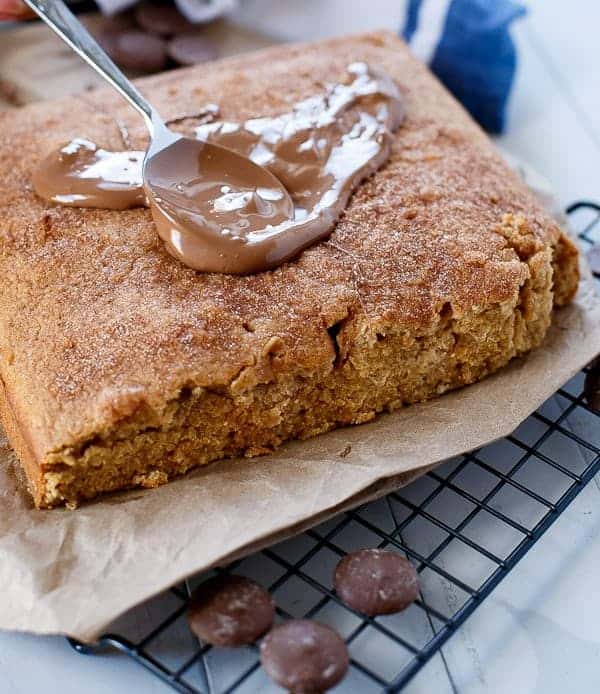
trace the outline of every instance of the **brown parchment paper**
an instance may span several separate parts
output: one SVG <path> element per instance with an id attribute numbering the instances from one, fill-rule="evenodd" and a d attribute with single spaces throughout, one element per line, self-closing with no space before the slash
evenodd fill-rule
<path id="1" fill-rule="evenodd" d="M 483 382 L 380 418 L 366 425 L 339 430 L 309 441 L 291 443 L 269 457 L 216 463 L 158 489 L 114 495 L 76 510 L 36 511 L 15 479 L 13 455 L 6 443 L 0 453 L 0 628 L 45 633 L 65 633 L 86 641 L 92 640 L 120 613 L 195 572 L 277 541 L 345 509 L 409 482 L 439 461 L 485 444 L 507 434 L 600 351 L 600 300 L 596 297 L 592 278 L 585 277 L 575 303 L 555 313 L 555 321 L 543 346 Z"/>

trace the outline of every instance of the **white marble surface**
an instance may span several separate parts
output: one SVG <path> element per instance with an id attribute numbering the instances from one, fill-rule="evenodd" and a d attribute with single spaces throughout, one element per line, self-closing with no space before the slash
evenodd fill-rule
<path id="1" fill-rule="evenodd" d="M 442 656 L 435 657 L 405 690 L 413 694 L 423 692 L 472 694 L 562 694 L 567 690 L 583 694 L 600 691 L 600 483 L 592 482 L 537 545 L 444 647 Z M 554 185 L 563 204 L 582 198 L 600 200 L 600 57 L 596 43 L 600 26 L 600 4 L 593 0 L 531 0 L 529 17 L 515 29 L 521 60 L 515 92 L 511 102 L 509 133 L 500 139 L 503 146 L 540 169 Z M 170 690 L 125 657 L 113 654 L 89 657 L 76 655 L 62 638 L 0 633 L 0 694 L 22 694 L 41 690 L 66 694 L 120 692 L 153 694 Z M 296 0 L 296 5 L 310 8 L 328 3 L 331 14 L 350 4 L 346 30 L 360 26 L 397 25 L 398 0 L 373 0 L 367 4 L 358 1 Z M 329 32 L 327 21 L 278 24 L 296 37 Z M 264 12 L 272 21 L 272 30 L 277 32 L 277 12 Z M 256 5 L 274 0 L 249 0 Z M 591 435 L 600 438 L 597 428 Z M 356 686 L 345 691 L 361 691 Z"/>

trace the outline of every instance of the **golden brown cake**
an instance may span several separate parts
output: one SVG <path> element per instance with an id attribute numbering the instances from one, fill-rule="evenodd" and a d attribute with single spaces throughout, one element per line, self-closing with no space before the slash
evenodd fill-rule
<path id="1" fill-rule="evenodd" d="M 136 148 L 146 142 L 142 123 L 117 95 L 104 91 L 0 114 L 0 331 L 1 417 L 23 466 L 36 504 L 41 507 L 76 503 L 112 489 L 159 485 L 191 468 L 223 457 L 266 453 L 289 439 L 310 437 L 342 425 L 369 421 L 379 412 L 422 401 L 483 378 L 543 341 L 554 307 L 568 302 L 578 288 L 577 251 L 497 153 L 482 131 L 397 38 L 387 34 L 371 34 L 310 45 L 286 46 L 143 80 L 139 84 L 167 119 L 197 113 L 208 101 L 220 104 L 222 117 L 234 120 L 279 113 L 342 77 L 349 63 L 360 60 L 388 71 L 406 97 L 407 117 L 397 132 L 391 161 L 358 189 L 330 239 L 303 252 L 298 259 L 272 271 L 246 277 L 196 273 L 169 256 L 158 239 L 148 210 L 115 211 L 53 207 L 36 197 L 30 186 L 32 171 L 49 151 L 76 136 L 84 136 L 109 149 L 122 147 L 120 133 L 126 125 Z"/>

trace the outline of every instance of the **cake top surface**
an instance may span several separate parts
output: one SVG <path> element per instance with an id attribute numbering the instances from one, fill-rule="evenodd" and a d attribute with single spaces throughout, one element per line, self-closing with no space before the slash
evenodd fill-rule
<path id="1" fill-rule="evenodd" d="M 146 137 L 142 122 L 120 97 L 105 90 L 0 114 L 0 369 L 10 404 L 37 458 L 106 431 L 143 403 L 159 409 L 184 388 L 196 387 L 227 388 L 246 367 L 257 367 L 267 379 L 274 372 L 297 374 L 330 368 L 335 352 L 326 329 L 341 321 L 373 334 L 391 324 L 421 335 L 431 330 L 445 306 L 457 314 L 514 298 L 528 271 L 502 230 L 510 223 L 536 244 L 554 243 L 560 232 L 465 112 L 395 36 L 377 33 L 307 45 L 288 45 L 142 80 L 138 84 L 166 119 L 178 119 L 182 132 L 199 124 L 193 117 L 211 103 L 219 104 L 221 119 L 238 120 L 288 111 L 295 102 L 322 91 L 325 84 L 341 80 L 349 64 L 360 60 L 390 73 L 406 99 L 406 118 L 395 136 L 391 161 L 358 188 L 331 237 L 275 270 L 245 277 L 197 273 L 166 254 L 147 209 L 120 211 L 52 207 L 32 193 L 31 173 L 49 151 L 76 137 L 85 137 L 108 149 L 122 148 L 125 130 L 134 148 L 144 148 Z"/>

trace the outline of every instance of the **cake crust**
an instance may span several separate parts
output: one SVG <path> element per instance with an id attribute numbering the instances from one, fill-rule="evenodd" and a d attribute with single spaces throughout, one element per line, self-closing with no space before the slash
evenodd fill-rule
<path id="1" fill-rule="evenodd" d="M 234 120 L 276 114 L 343 77 L 348 64 L 360 60 L 388 71 L 406 97 L 406 120 L 396 134 L 391 161 L 358 189 L 331 237 L 276 270 L 246 277 L 196 273 L 169 256 L 158 239 L 148 209 L 116 211 L 52 207 L 35 196 L 30 185 L 32 171 L 47 153 L 74 137 L 83 136 L 108 149 L 121 147 L 119 126 L 125 123 L 135 148 L 145 146 L 144 125 L 117 95 L 104 91 L 0 114 L 0 415 L 26 472 L 35 502 L 40 507 L 76 503 L 105 491 L 134 486 L 156 486 L 194 466 L 227 456 L 265 453 L 290 438 L 308 437 L 343 424 L 365 422 L 378 412 L 425 399 L 484 377 L 540 343 L 549 325 L 553 306 L 567 303 L 577 290 L 577 251 L 459 105 L 394 35 L 377 33 L 311 45 L 285 46 L 142 80 L 138 83 L 165 118 L 183 118 L 217 102 L 221 118 Z M 192 117 L 177 126 L 183 130 L 196 124 Z"/>

